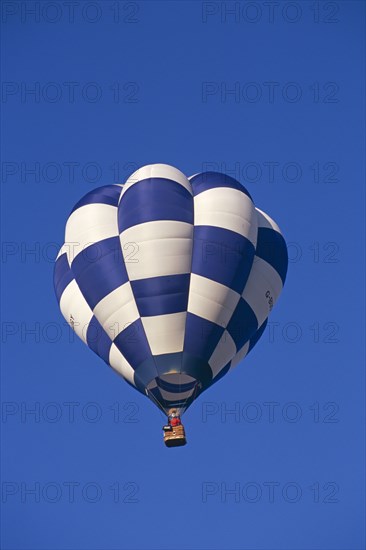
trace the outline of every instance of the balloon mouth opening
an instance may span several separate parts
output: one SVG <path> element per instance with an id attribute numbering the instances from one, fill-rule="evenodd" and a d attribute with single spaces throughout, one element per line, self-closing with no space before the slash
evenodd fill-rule
<path id="1" fill-rule="evenodd" d="M 150 399 L 168 416 L 174 411 L 177 416 L 181 416 L 192 402 L 197 392 L 197 388 L 199 383 L 196 379 L 186 374 L 171 371 L 160 375 L 152 380 L 147 386 L 147 393 Z"/>

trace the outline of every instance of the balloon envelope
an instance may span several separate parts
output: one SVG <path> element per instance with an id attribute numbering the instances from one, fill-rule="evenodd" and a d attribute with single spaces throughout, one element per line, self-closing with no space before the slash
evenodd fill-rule
<path id="1" fill-rule="evenodd" d="M 263 333 L 270 313 L 281 292 L 286 276 L 288 260 L 286 244 L 277 225 L 267 214 L 256 208 L 248 191 L 236 180 L 224 174 L 213 172 L 200 173 L 189 178 L 172 166 L 158 164 L 141 167 L 122 185 L 109 185 L 92 190 L 76 204 L 67 221 L 64 244 L 57 257 L 54 275 L 55 290 L 62 314 L 80 338 L 131 385 L 150 398 L 164 413 L 174 406 L 182 414 L 198 395 L 236 366 L 255 345 Z"/>

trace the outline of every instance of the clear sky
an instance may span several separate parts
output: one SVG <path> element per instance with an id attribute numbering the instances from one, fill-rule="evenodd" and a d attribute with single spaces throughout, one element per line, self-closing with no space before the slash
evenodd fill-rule
<path id="1" fill-rule="evenodd" d="M 162 549 L 361 550 L 364 546 L 364 244 L 364 2 L 317 2 L 170 2 L 101 0 L 94 2 L 2 2 L 2 102 L 3 118 L 2 173 L 3 223 L 2 420 L 2 549 L 7 550 L 139 550 Z M 99 185 L 122 182 L 140 165 L 159 162 L 172 164 L 189 176 L 207 168 L 228 172 L 245 184 L 257 205 L 277 220 L 289 245 L 290 260 L 287 283 L 260 343 L 236 370 L 201 396 L 185 415 L 188 446 L 170 450 L 163 446 L 161 429 L 164 419 L 156 407 L 126 384 L 79 340 L 73 339 L 60 314 L 53 289 L 53 262 L 70 209 L 86 192 Z"/>

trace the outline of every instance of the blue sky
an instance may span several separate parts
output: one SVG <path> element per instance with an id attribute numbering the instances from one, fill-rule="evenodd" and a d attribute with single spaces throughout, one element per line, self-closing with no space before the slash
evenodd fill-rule
<path id="1" fill-rule="evenodd" d="M 107 0 L 66 6 L 61 2 L 2 2 L 2 109 L 3 113 L 2 178 L 3 289 L 2 354 L 2 549 L 7 550 L 136 550 L 165 549 L 358 550 L 364 547 L 364 220 L 364 4 L 360 2 L 281 2 L 270 8 L 263 2 L 111 2 Z M 158 409 L 126 384 L 65 327 L 54 296 L 52 278 L 56 246 L 62 244 L 66 216 L 80 197 L 95 186 L 124 181 L 136 167 L 154 162 L 170 163 L 189 175 L 208 168 L 228 172 L 247 186 L 257 206 L 277 220 L 289 245 L 290 264 L 286 286 L 261 341 L 243 364 L 200 397 L 184 416 L 189 444 L 181 449 L 165 449 L 160 429 L 164 419 Z"/>

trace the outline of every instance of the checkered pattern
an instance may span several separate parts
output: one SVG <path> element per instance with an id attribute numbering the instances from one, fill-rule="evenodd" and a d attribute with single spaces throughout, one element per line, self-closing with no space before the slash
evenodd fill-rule
<path id="1" fill-rule="evenodd" d="M 83 341 L 109 365 L 166 412 L 172 407 L 178 407 L 182 413 L 202 391 L 218 380 L 239 362 L 252 349 L 265 329 L 268 316 L 282 289 L 287 272 L 287 247 L 278 227 L 268 215 L 256 208 L 247 190 L 234 179 L 224 174 L 209 172 L 198 174 L 188 179 L 177 168 L 159 164 L 142 167 L 130 177 L 124 185 L 108 185 L 88 193 L 74 208 L 67 222 L 65 241 L 56 261 L 54 281 L 56 294 L 64 317 Z"/>

